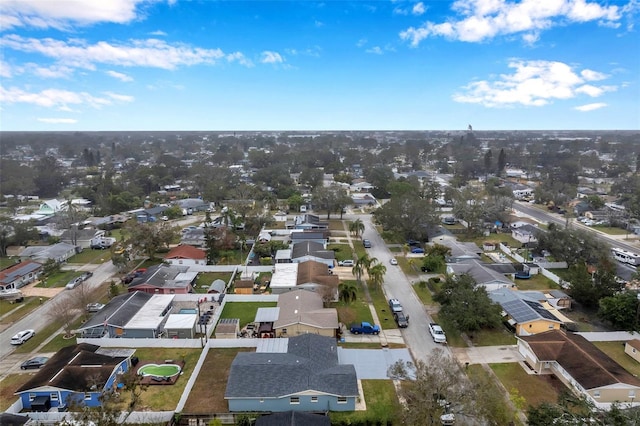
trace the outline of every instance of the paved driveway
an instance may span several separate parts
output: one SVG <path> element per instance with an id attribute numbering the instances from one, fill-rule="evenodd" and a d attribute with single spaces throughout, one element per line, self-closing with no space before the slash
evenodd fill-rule
<path id="1" fill-rule="evenodd" d="M 481 347 L 459 348 L 450 348 L 453 354 L 461 365 L 465 365 L 465 363 L 474 364 L 507 363 L 524 361 L 524 359 L 517 349 L 517 345 L 509 345 L 507 346 L 491 346 Z"/>
<path id="2" fill-rule="evenodd" d="M 367 379 L 388 379 L 387 372 L 389 367 L 399 360 L 403 360 L 409 363 L 413 361 L 409 350 L 405 348 L 401 349 L 350 349 L 338 347 L 338 358 L 340 364 L 354 364 L 356 371 L 358 380 Z"/>

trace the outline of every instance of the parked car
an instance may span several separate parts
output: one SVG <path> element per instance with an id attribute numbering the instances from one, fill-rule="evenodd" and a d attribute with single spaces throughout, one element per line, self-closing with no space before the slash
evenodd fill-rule
<path id="1" fill-rule="evenodd" d="M 85 281 L 93 276 L 93 272 L 87 271 L 88 272 L 84 272 L 80 277 L 83 281 Z"/>
<path id="2" fill-rule="evenodd" d="M 380 327 L 377 325 L 373 325 L 367 322 L 363 322 L 359 323 L 355 323 L 350 326 L 350 332 L 353 334 L 369 334 L 378 335 L 380 332 Z"/>
<path id="3" fill-rule="evenodd" d="M 100 311 L 105 305 L 100 303 L 91 303 L 86 305 L 86 311 L 92 313 Z"/>
<path id="4" fill-rule="evenodd" d="M 392 312 L 402 312 L 403 310 L 403 308 L 401 304 L 398 299 L 392 298 L 393 299 L 389 299 L 388 303 L 390 308 Z"/>
<path id="5" fill-rule="evenodd" d="M 349 267 L 353 267 L 355 264 L 354 260 L 350 260 L 350 259 L 348 260 L 341 261 L 337 264 L 340 266 Z"/>
<path id="6" fill-rule="evenodd" d="M 372 246 L 370 240 L 366 239 L 365 240 L 364 238 L 363 243 L 364 248 L 371 248 Z"/>
<path id="7" fill-rule="evenodd" d="M 411 253 L 416 254 L 423 254 L 426 252 L 420 247 L 414 247 L 411 249 Z"/>
<path id="8" fill-rule="evenodd" d="M 390 264 L 393 265 L 397 265 L 398 263 L 397 259 L 394 257 L 393 256 L 390 260 Z"/>
<path id="9" fill-rule="evenodd" d="M 35 357 L 28 360 L 22 363 L 20 368 L 23 370 L 32 369 L 30 368 L 37 369 L 43 366 L 49 359 L 48 357 L 44 357 L 40 356 L 41 357 Z"/>
<path id="10" fill-rule="evenodd" d="M 446 343 L 446 336 L 441 326 L 436 323 L 430 323 L 429 326 L 429 330 L 435 343 Z"/>
<path id="11" fill-rule="evenodd" d="M 451 216 L 447 216 L 442 219 L 442 222 L 446 225 L 452 225 L 456 224 L 457 220 L 455 217 Z"/>
<path id="12" fill-rule="evenodd" d="M 406 241 L 409 246 L 419 246 L 420 244 L 420 242 L 416 240 L 410 239 Z"/>
<path id="13" fill-rule="evenodd" d="M 81 276 L 73 279 L 68 282 L 65 287 L 66 287 L 67 290 L 70 290 L 75 288 L 79 285 L 85 280 Z"/>
<path id="14" fill-rule="evenodd" d="M 409 323 L 409 316 L 404 316 L 406 315 L 402 312 L 395 312 L 393 315 L 398 328 L 407 328 Z"/>
<path id="15" fill-rule="evenodd" d="M 13 345 L 21 345 L 35 335 L 35 331 L 31 329 L 27 329 L 19 332 L 12 337 L 10 343 Z"/>

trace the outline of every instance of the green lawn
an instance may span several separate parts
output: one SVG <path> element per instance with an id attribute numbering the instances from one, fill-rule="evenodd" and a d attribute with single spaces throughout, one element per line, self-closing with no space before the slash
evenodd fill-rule
<path id="1" fill-rule="evenodd" d="M 421 281 L 413 285 L 413 288 L 415 292 L 424 305 L 433 305 L 434 303 L 432 294 L 427 285 L 426 281 Z"/>
<path id="2" fill-rule="evenodd" d="M 548 278 L 541 274 L 531 275 L 531 278 L 527 279 L 515 279 L 516 287 L 517 285 L 518 290 L 535 290 L 539 291 L 553 289 L 560 289 L 560 286 Z"/>
<path id="3" fill-rule="evenodd" d="M 593 226 L 593 228 L 597 230 L 605 233 L 611 235 L 625 235 L 629 233 L 628 231 L 620 228 L 615 227 L 599 226 Z"/>
<path id="4" fill-rule="evenodd" d="M 0 324 L 7 324 L 9 325 L 17 321 L 30 313 L 40 306 L 40 301 L 38 297 L 25 297 L 22 303 L 11 303 L 5 300 L 0 300 L 0 316 L 2 315 L 9 314 L 0 321 Z M 47 300 L 47 298 L 43 298 L 43 302 Z"/>
<path id="5" fill-rule="evenodd" d="M 198 274 L 195 285 L 197 293 L 206 293 L 209 287 L 216 279 L 221 279 L 227 284 L 231 278 L 232 273 L 222 272 L 202 272 Z"/>
<path id="6" fill-rule="evenodd" d="M 343 231 L 345 230 L 345 226 L 342 219 L 331 219 L 327 222 L 329 222 L 329 230 L 332 231 Z M 317 215 L 319 216 L 321 221 L 326 221 L 326 213 L 324 214 Z M 348 225 L 346 229 L 348 230 Z"/>
<path id="7" fill-rule="evenodd" d="M 1 257 L 0 258 L 0 270 L 7 268 L 15 264 L 16 264 L 16 260 L 18 260 L 17 258 Z"/>
<path id="8" fill-rule="evenodd" d="M 504 327 L 501 327 L 497 329 L 484 329 L 476 332 L 466 333 L 475 346 L 492 346 L 515 345 L 517 342 L 514 334 Z"/>
<path id="9" fill-rule="evenodd" d="M 566 387 L 556 378 L 552 375 L 544 375 L 540 376 L 527 374 L 518 363 L 502 363 L 489 365 L 504 386 L 512 396 L 516 393 L 524 399 L 528 405 L 537 406 L 543 402 L 556 403 L 560 390 Z"/>
<path id="10" fill-rule="evenodd" d="M 594 345 L 613 359 L 630 373 L 637 377 L 640 373 L 640 364 L 624 352 L 625 342 L 593 342 Z"/>
<path id="11" fill-rule="evenodd" d="M 381 289 L 372 289 L 370 286 L 370 295 L 378 317 L 380 321 L 381 328 L 386 329 L 390 329 L 397 328 L 396 324 L 391 311 L 388 304 L 388 301 L 385 296 Z"/>
<path id="12" fill-rule="evenodd" d="M 48 288 L 52 288 L 65 287 L 68 282 L 73 279 L 80 276 L 81 274 L 80 272 L 72 271 L 64 271 L 60 270 L 51 274 L 45 278 L 41 280 L 42 281 L 35 286 L 37 287 Z"/>
<path id="13" fill-rule="evenodd" d="M 355 283 L 357 290 L 357 296 L 355 301 L 348 303 L 341 301 L 333 303 L 332 302 L 331 307 L 337 308 L 339 321 L 348 326 L 349 325 L 354 322 L 367 321 L 372 323 L 373 319 L 370 309 L 363 290 L 354 280 L 347 280 L 342 283 Z"/>
<path id="14" fill-rule="evenodd" d="M 71 339 L 64 339 L 64 332 L 58 334 L 49 342 L 41 349 L 41 352 L 56 352 L 64 347 L 72 345 L 76 343 L 75 337 Z M 84 316 L 80 316 L 73 322 L 72 329 L 76 329 L 80 327 L 84 320 Z"/>
<path id="15" fill-rule="evenodd" d="M 336 260 L 339 261 L 350 259 L 354 259 L 354 255 L 349 245 L 345 243 L 344 244 L 338 243 L 332 243 L 327 246 L 329 251 L 330 250 L 334 251 Z"/>
<path id="16" fill-rule="evenodd" d="M 68 261 L 68 263 L 73 264 L 89 264 L 87 263 L 100 264 L 109 261 L 111 258 L 111 251 L 107 249 L 103 250 L 84 249 L 82 252 L 75 255 L 71 257 Z"/>
<path id="17" fill-rule="evenodd" d="M 243 328 L 247 324 L 254 321 L 258 308 L 263 307 L 277 307 L 277 302 L 227 302 L 221 314 L 220 319 L 225 318 L 240 318 L 240 328 Z"/>
<path id="18" fill-rule="evenodd" d="M 32 352 L 45 340 L 50 336 L 58 331 L 62 325 L 56 321 L 57 322 L 51 322 L 44 329 L 37 332 L 36 335 L 21 345 L 16 347 L 14 352 L 23 354 Z M 71 341 L 75 344 L 75 338 Z"/>
<path id="19" fill-rule="evenodd" d="M 366 411 L 340 412 L 330 412 L 331 424 L 372 424 L 370 425 L 400 424 L 401 406 L 397 398 L 395 388 L 391 380 L 362 380 L 362 384 L 366 406 Z"/>

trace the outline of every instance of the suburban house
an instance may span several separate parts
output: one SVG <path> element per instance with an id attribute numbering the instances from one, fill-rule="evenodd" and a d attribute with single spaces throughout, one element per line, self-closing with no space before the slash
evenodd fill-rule
<path id="1" fill-rule="evenodd" d="M 40 263 L 45 263 L 50 259 L 51 259 L 58 263 L 63 263 L 76 254 L 76 246 L 62 242 L 46 246 L 30 246 L 26 248 L 19 253 L 19 257 L 24 260 L 33 260 Z"/>
<path id="2" fill-rule="evenodd" d="M 0 271 L 0 290 L 9 290 L 18 289 L 36 280 L 43 271 L 43 264 L 28 260 L 16 264 Z"/>
<path id="3" fill-rule="evenodd" d="M 279 315 L 274 324 L 274 329 L 277 337 L 289 337 L 308 333 L 312 333 L 336 338 L 339 326 L 337 310 L 334 308 L 325 308 L 322 295 L 306 290 L 299 289 L 278 295 L 278 303 Z"/>
<path id="4" fill-rule="evenodd" d="M 180 244 L 184 246 L 205 247 L 206 243 L 205 234 L 205 228 L 186 229 L 182 234 Z"/>
<path id="5" fill-rule="evenodd" d="M 331 421 L 329 415 L 292 411 L 263 415 L 257 418 L 255 422 L 255 426 L 331 426 Z"/>
<path id="6" fill-rule="evenodd" d="M 48 411 L 51 407 L 65 408 L 72 404 L 83 404 L 89 407 L 101 406 L 100 396 L 106 391 L 115 390 L 118 383 L 118 376 L 129 370 L 130 366 L 130 359 L 135 349 L 109 349 L 86 343 L 81 343 L 60 349 L 35 375 L 16 391 L 22 402 L 23 409 L 35 411 Z"/>
<path id="7" fill-rule="evenodd" d="M 528 246 L 531 244 L 537 244 L 538 240 L 537 238 L 540 233 L 544 232 L 537 227 L 529 224 L 525 224 L 516 228 L 512 228 L 511 232 L 511 236 L 518 241 L 523 244 Z"/>
<path id="8" fill-rule="evenodd" d="M 83 249 L 87 249 L 91 247 L 91 239 L 102 237 L 106 234 L 104 230 L 88 229 L 66 229 L 59 238 L 61 242 L 80 247 Z"/>
<path id="9" fill-rule="evenodd" d="M 162 264 L 150 266 L 142 275 L 133 279 L 128 285 L 128 292 L 141 291 L 153 294 L 185 294 L 193 292 L 193 285 L 197 277 L 197 272 L 189 272 L 189 267 L 185 266 L 167 265 Z"/>
<path id="10" fill-rule="evenodd" d="M 454 238 L 444 237 L 440 237 L 435 242 L 440 245 L 447 246 L 450 250 L 450 254 L 447 258 L 447 261 L 452 263 L 464 261 L 471 259 L 480 259 L 483 250 L 474 243 L 470 242 L 471 243 L 459 242 Z"/>
<path id="11" fill-rule="evenodd" d="M 45 215 L 53 215 L 60 211 L 65 211 L 67 207 L 67 200 L 60 201 L 56 199 L 52 199 L 41 202 L 38 209 L 35 213 Z"/>
<path id="12" fill-rule="evenodd" d="M 206 265 L 207 261 L 207 256 L 205 251 L 189 245 L 179 245 L 168 252 L 163 261 L 173 265 L 182 265 L 186 266 L 199 265 Z"/>
<path id="13" fill-rule="evenodd" d="M 162 334 L 163 326 L 171 309 L 174 296 L 170 295 L 153 295 L 143 292 L 137 291 L 113 297 L 100 311 L 96 313 L 75 332 L 85 338 L 115 337 L 130 338 L 155 338 Z"/>
<path id="14" fill-rule="evenodd" d="M 526 293 L 506 288 L 501 288 L 488 292 L 488 296 L 494 303 L 498 303 L 501 307 L 504 321 L 514 328 L 516 336 L 525 336 L 545 332 L 551 330 L 559 330 L 563 322 L 550 310 L 537 300 Z"/>
<path id="15" fill-rule="evenodd" d="M 598 408 L 608 408 L 614 403 L 634 403 L 636 396 L 640 394 L 640 379 L 634 376 L 590 342 L 580 335 L 560 330 L 553 330 L 548 332 L 527 336 L 517 337 L 519 350 L 529 367 L 537 374 L 553 374 L 567 386 L 584 396 Z"/>
<path id="16" fill-rule="evenodd" d="M 321 222 L 319 216 L 311 214 L 302 214 L 304 215 L 295 216 L 293 221 L 286 224 L 287 229 L 328 229 L 329 227 L 328 222 Z"/>
<path id="17" fill-rule="evenodd" d="M 323 296 L 333 300 L 337 299 L 337 290 L 339 282 L 339 277 L 330 273 L 329 268 L 323 263 L 312 261 L 308 261 L 300 263 L 279 263 L 275 264 L 270 286 L 273 294 L 281 294 L 300 288 L 316 292 Z"/>
<path id="18" fill-rule="evenodd" d="M 355 367 L 351 364 L 345 365 L 339 364 L 337 347 L 335 338 L 311 334 L 303 334 L 295 337 L 276 339 L 260 339 L 255 352 L 244 352 L 238 353 L 231 365 L 224 398 L 228 401 L 230 412 L 269 412 L 302 411 L 312 412 L 325 411 L 353 411 L 359 394 Z"/>
<path id="19" fill-rule="evenodd" d="M 478 260 L 468 260 L 462 263 L 455 263 L 447 264 L 446 270 L 447 274 L 459 276 L 465 274 L 470 275 L 475 281 L 477 285 L 485 287 L 488 292 L 499 288 L 507 288 L 514 287 L 515 283 L 502 274 L 491 269 L 485 266 Z"/>
<path id="20" fill-rule="evenodd" d="M 368 193 L 352 193 L 351 198 L 353 205 L 357 207 L 366 206 L 372 206 L 377 204 L 377 200 L 372 194 Z"/>
<path id="21" fill-rule="evenodd" d="M 293 245 L 291 255 L 292 262 L 297 263 L 305 262 L 311 260 L 318 262 L 324 263 L 327 267 L 332 268 L 335 264 L 335 252 L 332 250 L 326 250 L 323 244 L 309 241 L 305 241 Z"/>
<path id="22" fill-rule="evenodd" d="M 325 250 L 329 240 L 329 231 L 320 231 L 310 230 L 312 231 L 291 232 L 290 237 L 290 242 L 294 245 L 298 243 L 311 241 L 312 242 L 316 242 L 323 245 L 323 247 Z"/>
<path id="23" fill-rule="evenodd" d="M 116 214 L 108 216 L 100 217 L 92 217 L 88 218 L 83 222 L 85 226 L 87 226 L 100 229 L 111 230 L 119 227 L 126 222 L 129 218 L 128 216 L 121 214 Z"/>
<path id="24" fill-rule="evenodd" d="M 194 212 L 205 211 L 210 208 L 210 203 L 206 202 L 201 199 L 197 198 L 190 198 L 186 199 L 182 199 L 176 200 L 174 204 L 178 205 L 182 209 L 184 214 L 185 211 L 190 214 Z"/>
<path id="25" fill-rule="evenodd" d="M 638 339 L 632 339 L 634 340 L 630 340 L 625 343 L 625 353 L 631 357 L 637 362 L 640 362 L 640 340 Z"/>
<path id="26" fill-rule="evenodd" d="M 162 215 L 164 211 L 169 208 L 166 206 L 156 206 L 134 212 L 135 214 L 136 220 L 141 223 L 154 222 L 158 220 Z"/>

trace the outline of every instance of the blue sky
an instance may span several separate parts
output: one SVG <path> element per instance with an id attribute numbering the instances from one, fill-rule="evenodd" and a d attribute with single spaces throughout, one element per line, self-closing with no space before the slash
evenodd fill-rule
<path id="1" fill-rule="evenodd" d="M 0 7 L 0 130 L 412 130 L 465 129 L 469 123 L 477 130 L 506 129 L 640 129 L 640 38 L 638 31 L 640 1 L 543 0 L 376 1 L 266 1 L 56 0 L 2 0 Z"/>

